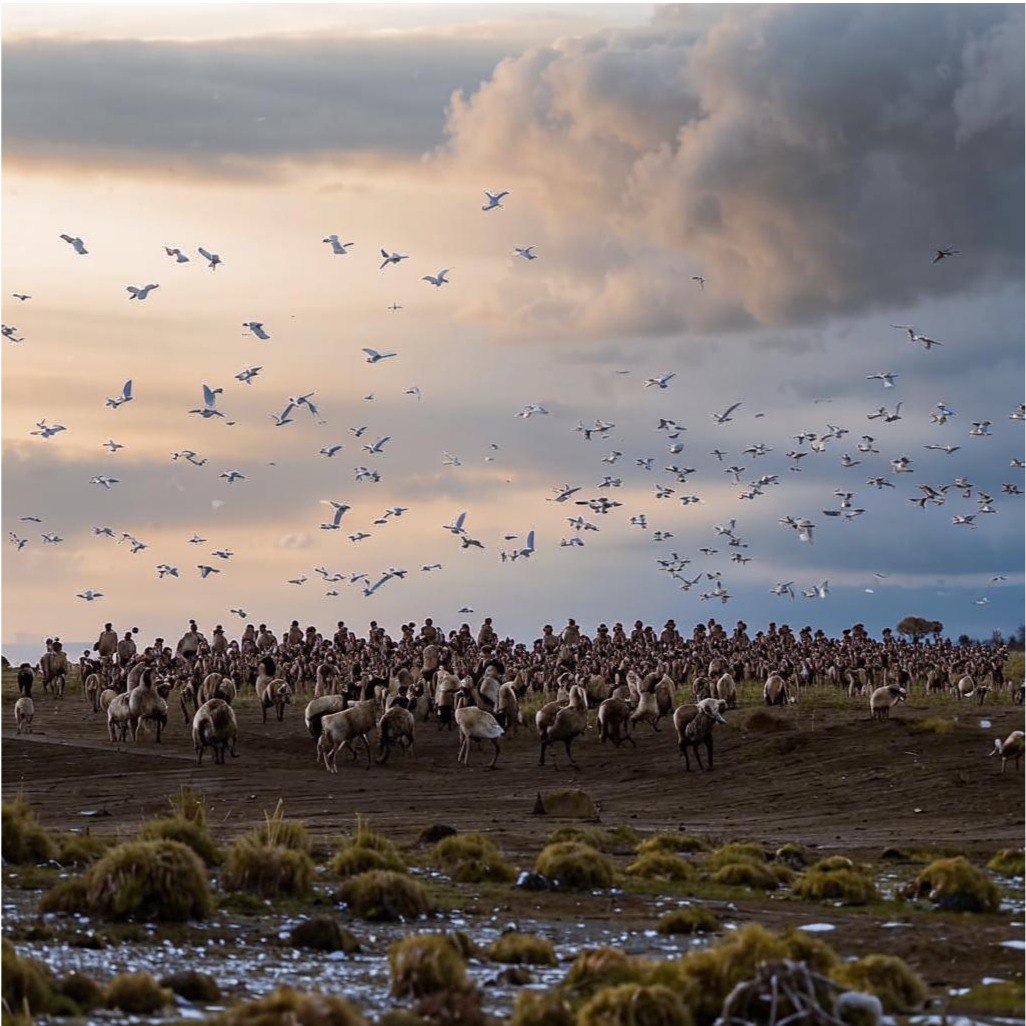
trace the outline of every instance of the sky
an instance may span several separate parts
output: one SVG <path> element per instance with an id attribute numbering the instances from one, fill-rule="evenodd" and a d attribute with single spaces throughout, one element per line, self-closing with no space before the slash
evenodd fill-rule
<path id="1" fill-rule="evenodd" d="M 840 629 L 859 621 L 875 632 L 911 613 L 942 621 L 950 634 L 1013 631 L 1023 619 L 1023 449 L 1023 296 L 1023 8 L 1012 5 L 291 5 L 117 6 L 4 4 L 2 30 L 2 312 L 20 342 L 3 339 L 3 650 L 33 650 L 46 635 L 91 640 L 104 621 L 171 637 L 193 616 L 205 625 L 254 623 L 397 624 L 430 615 L 447 628 L 491 615 L 502 632 L 532 639 L 543 623 L 724 620 Z M 218 388 L 223 418 L 197 418 L 203 384 Z M 279 428 L 270 415 L 310 391 L 321 417 L 301 407 Z M 913 506 L 920 484 L 946 488 L 944 505 Z M 339 531 L 324 531 L 329 499 L 350 505 Z M 812 545 L 779 521 L 787 515 L 816 524 Z M 358 573 L 375 583 L 390 567 L 408 570 L 365 597 Z M 470 549 L 442 528 L 465 510 Z M 928 351 L 891 325 L 908 325 L 943 344 Z M 604 515 L 573 503 L 604 496 L 623 504 Z M 93 533 L 100 526 L 145 542 L 143 550 Z M 574 427 L 598 419 L 615 426 L 590 440 Z M 678 558 L 682 563 L 689 590 L 656 562 Z M 31 433 L 41 419 L 67 429 L 47 439 Z M 533 555 L 502 562 L 533 531 Z M 320 240 L 333 233 L 353 245 L 343 257 Z M 486 191 L 509 191 L 499 208 L 483 212 Z M 675 454 L 660 418 L 682 426 Z M 381 247 L 409 258 L 379 270 Z M 939 402 L 956 412 L 943 425 L 930 422 Z M 844 520 L 839 490 L 864 514 Z M 133 401 L 107 408 L 129 378 Z M 551 501 L 562 484 L 581 489 L 566 503 Z M 446 268 L 450 283 L 437 288 L 421 279 Z M 866 418 L 901 402 L 900 420 Z M 734 519 L 737 548 L 714 529 Z M 362 348 L 398 353 L 370 366 Z M 215 271 L 196 252 L 201 246 L 223 257 Z M 354 480 L 358 466 L 379 471 L 380 482 Z M 83 238 L 88 254 L 77 255 L 60 234 Z M 125 288 L 159 284 L 141 303 Z M 270 340 L 255 339 L 246 322 L 262 322 Z M 740 401 L 729 423 L 710 416 Z M 801 595 L 828 580 L 827 598 Z M 770 591 L 794 581 L 795 600 Z M 170 456 L 188 448 L 203 466 Z M 347 578 L 326 584 L 315 566 Z M 893 389 L 866 375 L 895 374 Z M 534 402 L 548 414 L 516 416 Z M 379 455 L 362 447 L 388 435 Z M 959 251 L 933 264 L 938 247 Z M 235 375 L 260 366 L 249 385 Z M 665 389 L 645 382 L 672 373 Z"/>

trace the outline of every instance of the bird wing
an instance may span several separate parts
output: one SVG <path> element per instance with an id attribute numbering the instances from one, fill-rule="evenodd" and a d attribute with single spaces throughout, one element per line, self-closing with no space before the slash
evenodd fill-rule
<path id="1" fill-rule="evenodd" d="M 466 512 L 461 512 L 456 519 L 453 526 L 458 529 L 462 529 L 466 516 Z"/>
<path id="2" fill-rule="evenodd" d="M 198 247 L 198 253 L 206 259 L 209 260 L 213 260 L 214 256 L 202 247 Z"/>
<path id="3" fill-rule="evenodd" d="M 122 392 L 123 397 L 127 400 L 132 398 L 132 393 L 133 383 L 131 379 L 129 379 L 124 384 Z"/>
<path id="4" fill-rule="evenodd" d="M 380 358 L 380 354 L 376 351 L 372 349 L 367 348 L 363 348 L 362 351 L 364 353 L 371 359 L 376 359 Z"/>
<path id="5" fill-rule="evenodd" d="M 216 400 L 216 394 L 205 384 L 202 386 L 203 390 L 204 404 L 208 409 L 214 407 Z"/>

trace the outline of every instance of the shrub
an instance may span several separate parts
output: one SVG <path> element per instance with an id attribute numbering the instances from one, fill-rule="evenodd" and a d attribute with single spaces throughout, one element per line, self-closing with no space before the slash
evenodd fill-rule
<path id="1" fill-rule="evenodd" d="M 906 888 L 906 896 L 912 898 L 926 897 L 939 908 L 952 911 L 997 912 L 999 905 L 999 893 L 996 887 L 981 870 L 975 867 L 963 856 L 943 858 L 930 863 Z"/>
<path id="2" fill-rule="evenodd" d="M 541 798 L 541 804 L 546 814 L 559 817 L 586 819 L 594 819 L 598 813 L 594 802 L 588 794 L 580 789 L 558 789 L 548 793 Z"/>
<path id="3" fill-rule="evenodd" d="M 710 1026 L 718 1017 L 725 999 L 736 985 L 751 978 L 762 963 L 787 959 L 805 962 L 810 969 L 825 975 L 838 966 L 837 957 L 828 946 L 799 932 L 776 935 L 755 924 L 740 929 L 712 948 L 688 952 L 674 967 L 676 981 L 685 1003 L 690 1008 L 699 1026 Z"/>
<path id="4" fill-rule="evenodd" d="M 676 855 L 665 852 L 649 852 L 638 857 L 627 869 L 628 875 L 644 879 L 657 879 L 678 882 L 692 879 L 695 874 L 695 870 L 688 862 Z"/>
<path id="5" fill-rule="evenodd" d="M 661 933 L 670 935 L 675 934 L 716 933 L 720 928 L 720 922 L 717 916 L 700 906 L 690 906 L 676 909 L 662 916 L 657 923 L 657 930 Z"/>
<path id="6" fill-rule="evenodd" d="M 367 1021 L 359 1010 L 345 998 L 325 995 L 314 992 L 301 992 L 288 987 L 280 987 L 265 997 L 238 1005 L 208 1021 L 213 1026 L 368 1026 Z"/>
<path id="7" fill-rule="evenodd" d="M 827 872 L 844 869 L 855 869 L 855 863 L 850 859 L 844 856 L 834 855 L 820 860 L 814 863 L 811 868 L 814 871 L 818 871 Z"/>
<path id="8" fill-rule="evenodd" d="M 660 834 L 645 839 L 638 844 L 636 851 L 639 856 L 651 853 L 703 852 L 708 850 L 708 844 L 699 837 L 677 833 L 679 834 Z"/>
<path id="9" fill-rule="evenodd" d="M 105 1007 L 120 1010 L 130 1014 L 151 1015 L 156 1013 L 166 1006 L 173 1004 L 173 993 L 168 989 L 161 987 L 153 976 L 147 972 L 120 973 L 111 979 L 105 987 L 103 999 Z"/>
<path id="10" fill-rule="evenodd" d="M 635 1026 L 640 1023 L 646 1026 L 692 1026 L 692 1016 L 676 993 L 668 987 L 662 985 L 644 986 L 632 983 L 603 989 L 581 1008 L 576 1018 L 576 1026 Z"/>
<path id="11" fill-rule="evenodd" d="M 68 832 L 56 835 L 55 840 L 57 851 L 56 860 L 63 866 L 83 867 L 97 860 L 113 845 L 111 840 L 94 836 L 87 832 L 81 833 Z"/>
<path id="12" fill-rule="evenodd" d="M 588 998 L 603 988 L 628 983 L 648 983 L 655 962 L 638 956 L 631 956 L 616 948 L 598 948 L 583 951 L 577 956 L 565 978 L 563 985 L 572 997 Z"/>
<path id="13" fill-rule="evenodd" d="M 430 911 L 430 903 L 426 892 L 420 883 L 403 874 L 386 871 L 372 871 L 347 879 L 338 890 L 338 896 L 356 916 L 373 921 L 406 920 L 415 918 Z"/>
<path id="14" fill-rule="evenodd" d="M 160 985 L 191 1002 L 210 1003 L 217 1001 L 221 995 L 220 989 L 215 979 L 210 975 L 193 970 L 184 970 L 167 975 L 160 980 Z"/>
<path id="15" fill-rule="evenodd" d="M 768 856 L 762 845 L 752 843 L 739 843 L 735 842 L 724 845 L 717 849 L 708 856 L 705 865 L 708 870 L 713 871 L 733 862 L 744 861 L 766 862 Z"/>
<path id="16" fill-rule="evenodd" d="M 398 855 L 369 848 L 350 846 L 338 852 L 329 863 L 329 870 L 340 877 L 347 877 L 374 870 L 386 870 L 402 873 L 406 873 L 406 866 Z"/>
<path id="17" fill-rule="evenodd" d="M 510 882 L 516 877 L 516 871 L 511 865 L 502 859 L 496 846 L 491 839 L 477 832 L 449 836 L 438 843 L 433 850 L 433 859 L 457 882 L 475 883 L 485 881 Z"/>
<path id="18" fill-rule="evenodd" d="M 191 849 L 175 841 L 135 841 L 113 847 L 78 879 L 60 883 L 45 894 L 39 904 L 42 911 L 88 912 L 112 919 L 151 919 L 171 921 L 205 918 L 212 909 L 206 871 L 201 861 Z"/>
<path id="19" fill-rule="evenodd" d="M 841 867 L 832 870 L 819 868 L 820 864 L 816 864 L 800 877 L 794 888 L 794 893 L 801 898 L 816 901 L 838 901 L 846 905 L 862 905 L 876 900 L 879 896 L 873 878 L 866 873 L 854 868 Z"/>
<path id="20" fill-rule="evenodd" d="M 309 855 L 302 848 L 259 842 L 257 832 L 241 836 L 229 850 L 222 882 L 226 890 L 246 890 L 271 899 L 281 896 L 307 897 L 311 889 L 313 874 L 313 864 Z"/>
<path id="21" fill-rule="evenodd" d="M 265 813 L 265 820 L 263 824 L 244 836 L 259 845 L 278 846 L 309 853 L 310 841 L 306 827 L 302 822 L 285 820 L 283 800 L 279 800 L 272 815 Z"/>
<path id="22" fill-rule="evenodd" d="M 222 860 L 222 856 L 210 835 L 204 823 L 180 816 L 174 816 L 150 821 L 144 824 L 140 832 L 140 840 L 173 840 L 188 846 L 209 866 L 218 865 Z"/>
<path id="23" fill-rule="evenodd" d="M 552 966 L 556 965 L 556 955 L 551 941 L 541 936 L 510 931 L 499 937 L 487 950 L 487 955 L 491 960 L 506 964 L 520 965 L 524 964 Z"/>
<path id="24" fill-rule="evenodd" d="M 1026 1011 L 1026 994 L 1023 980 L 1020 978 L 992 984 L 975 986 L 969 993 L 954 998 L 951 1003 L 952 1010 L 966 1010 L 986 1013 L 992 1016 L 1022 1020 Z"/>
<path id="25" fill-rule="evenodd" d="M 48 833 L 42 826 L 27 800 L 20 797 L 0 803 L 0 847 L 4 861 L 15 864 L 38 863 L 53 859 L 56 853 L 56 846 Z"/>
<path id="26" fill-rule="evenodd" d="M 995 854 L 986 865 L 989 869 L 1001 875 L 1019 877 L 1026 875 L 1026 862 L 1023 849 L 1002 849 Z"/>
<path id="27" fill-rule="evenodd" d="M 535 865 L 536 871 L 567 888 L 587 890 L 609 887 L 613 884 L 615 875 L 614 866 L 609 858 L 587 845 L 573 841 L 551 844 L 545 847 L 538 856 Z"/>
<path id="28" fill-rule="evenodd" d="M 725 864 L 711 875 L 710 880 L 716 884 L 762 890 L 776 890 L 780 885 L 779 870 L 787 868 L 782 866 L 773 867 L 751 860 L 737 860 Z"/>
<path id="29" fill-rule="evenodd" d="M 100 1005 L 103 999 L 103 988 L 90 977 L 82 973 L 72 971 L 63 977 L 58 983 L 57 988 L 60 994 L 73 1003 L 83 1014 L 91 1011 Z"/>
<path id="30" fill-rule="evenodd" d="M 337 919 L 328 915 L 316 915 L 296 925 L 291 932 L 291 941 L 295 946 L 314 950 L 330 952 L 341 951 L 348 955 L 358 953 L 361 949 L 360 942 L 354 934 L 342 926 Z"/>
<path id="31" fill-rule="evenodd" d="M 575 1026 L 574 1012 L 568 999 L 561 991 L 554 989 L 546 991 L 521 991 L 517 996 L 509 1026 Z"/>
<path id="32" fill-rule="evenodd" d="M 392 945 L 389 952 L 389 961 L 392 978 L 392 994 L 398 997 L 409 996 L 419 998 L 441 991 L 460 990 L 467 986 L 466 963 L 454 944 L 444 936 L 433 934 L 408 935 Z"/>
<path id="33" fill-rule="evenodd" d="M 927 988 L 921 977 L 900 958 L 886 955 L 873 954 L 835 968 L 832 976 L 838 982 L 853 989 L 870 993 L 878 997 L 886 1013 L 903 1013 L 915 1011 L 922 1006 L 927 996 Z"/>

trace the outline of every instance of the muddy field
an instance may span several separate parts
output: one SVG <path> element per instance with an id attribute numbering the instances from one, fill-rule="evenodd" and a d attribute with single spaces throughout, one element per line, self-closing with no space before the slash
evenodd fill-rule
<path id="1" fill-rule="evenodd" d="M 593 730 L 574 750 L 579 768 L 538 766 L 538 745 L 531 727 L 504 741 L 497 771 L 486 771 L 487 752 L 474 753 L 470 771 L 456 765 L 456 734 L 419 724 L 415 754 L 370 769 L 341 757 L 334 777 L 315 764 L 314 743 L 303 726 L 302 700 L 287 709 L 284 722 L 263 722 L 252 700 L 239 701 L 240 757 L 223 766 L 196 765 L 188 729 L 176 707 L 161 743 L 110 744 L 103 717 L 90 713 L 76 690 L 59 703 L 37 693 L 35 733 L 15 735 L 12 708 L 16 693 L 6 674 L 3 693 L 3 797 L 25 796 L 47 828 L 133 836 L 143 820 L 168 811 L 168 797 L 186 784 L 204 793 L 211 830 L 219 844 L 256 825 L 283 797 L 289 818 L 301 819 L 325 849 L 362 814 L 374 829 L 399 844 L 410 867 L 443 894 L 449 911 L 424 924 L 427 929 L 459 929 L 484 942 L 514 921 L 555 941 L 561 960 L 557 978 L 579 949 L 608 943 L 651 954 L 677 954 L 693 941 L 655 934 L 654 922 L 665 909 L 690 902 L 706 903 L 729 927 L 756 921 L 772 929 L 814 926 L 843 957 L 875 952 L 899 954 L 923 975 L 935 999 L 944 1000 L 985 980 L 1022 979 L 1022 880 L 993 877 L 1002 890 L 1002 911 L 992 915 L 942 913 L 891 898 L 922 864 L 882 857 L 887 848 L 963 853 L 982 866 L 996 850 L 1022 845 L 1023 777 L 988 757 L 994 739 L 1022 726 L 1022 709 L 1009 705 L 968 706 L 946 698 L 916 698 L 885 722 L 870 722 L 865 702 L 827 697 L 752 718 L 758 707 L 754 684 L 717 734 L 714 772 L 682 772 L 671 724 L 637 732 L 638 748 L 602 746 Z M 416 844 L 421 829 L 436 823 L 488 833 L 513 865 L 527 870 L 561 820 L 533 812 L 539 791 L 578 786 L 595 800 L 601 827 L 630 826 L 642 835 L 672 830 L 701 835 L 714 844 L 737 840 L 800 844 L 820 854 L 843 854 L 870 864 L 885 900 L 860 908 L 802 901 L 783 890 L 770 895 L 737 887 L 704 893 L 637 881 L 604 893 L 527 892 L 508 885 L 454 885 L 429 867 L 428 848 Z M 218 955 L 231 997 L 263 992 L 280 982 L 350 993 L 368 1010 L 388 1006 L 387 946 L 401 930 L 346 923 L 365 940 L 365 954 L 343 964 L 329 957 L 299 959 L 282 936 L 303 910 L 271 908 L 249 916 L 222 911 L 203 927 L 137 930 L 100 953 L 69 944 L 59 921 L 31 940 L 36 897 L 19 873 L 7 869 L 3 928 L 24 950 L 63 970 L 163 966 Z M 486 990 L 491 1011 L 508 1011 L 514 989 L 503 982 Z M 957 721 L 947 733 L 919 732 L 915 724 L 928 716 Z M 496 966 L 471 966 L 482 984 L 496 976 Z M 631 861 L 626 851 L 615 858 L 621 870 Z"/>

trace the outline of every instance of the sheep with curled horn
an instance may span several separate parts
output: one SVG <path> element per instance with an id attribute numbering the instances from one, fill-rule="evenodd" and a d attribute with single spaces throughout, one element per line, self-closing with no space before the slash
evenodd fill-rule
<path id="1" fill-rule="evenodd" d="M 349 704 L 348 696 L 341 694 L 333 694 L 316 697 L 307 704 L 304 711 L 304 721 L 307 728 L 312 737 L 319 738 L 321 734 L 321 726 L 323 718 L 327 715 L 343 711 Z"/>
<path id="2" fill-rule="evenodd" d="M 506 681 L 499 688 L 494 715 L 496 719 L 506 732 L 515 737 L 519 725 L 523 723 L 515 681 Z"/>
<path id="3" fill-rule="evenodd" d="M 367 736 L 375 729 L 378 719 L 378 701 L 372 697 L 360 701 L 339 712 L 324 715 L 321 720 L 321 731 L 317 744 L 317 757 L 319 762 L 323 759 L 326 769 L 333 774 L 338 772 L 336 759 L 339 752 L 344 748 L 349 750 L 352 762 L 356 760 L 357 753 L 351 742 L 360 741 L 364 745 L 368 770 L 371 763 L 370 745 Z"/>
<path id="4" fill-rule="evenodd" d="M 166 700 L 160 693 L 160 686 L 156 683 L 152 669 L 147 668 L 144 672 L 139 684 L 127 693 L 129 722 L 133 732 L 134 741 L 138 744 L 140 731 L 144 723 L 155 727 L 156 743 L 160 742 L 162 729 L 167 725 L 168 711 Z"/>
<path id="5" fill-rule="evenodd" d="M 872 719 L 887 719 L 891 710 L 896 704 L 907 700 L 907 692 L 902 685 L 890 684 L 875 689 L 871 695 L 869 703 Z"/>
<path id="6" fill-rule="evenodd" d="M 107 706 L 107 717 L 109 740 L 113 742 L 126 740 L 131 721 L 131 716 L 129 706 L 129 696 L 127 692 L 115 693 Z"/>
<path id="7" fill-rule="evenodd" d="M 630 716 L 631 708 L 623 697 L 617 696 L 608 698 L 599 705 L 597 716 L 599 731 L 600 742 L 611 741 L 617 748 L 626 741 L 634 747 L 638 747 L 630 734 L 631 724 Z"/>
<path id="8" fill-rule="evenodd" d="M 571 747 L 574 740 L 583 735 L 588 730 L 587 707 L 587 698 L 585 690 L 580 686 L 575 684 L 570 688 L 568 705 L 558 709 L 552 721 L 540 735 L 540 752 L 539 765 L 544 765 L 546 751 L 549 745 L 559 742 L 564 744 L 569 764 L 573 768 L 579 768 L 574 761 Z"/>
<path id="9" fill-rule="evenodd" d="M 226 753 L 230 753 L 233 758 L 237 757 L 238 730 L 236 717 L 234 711 L 229 704 L 219 698 L 212 698 L 201 705 L 194 716 L 192 724 L 192 736 L 198 764 L 202 764 L 203 751 L 208 747 L 212 749 L 215 764 L 224 765 Z"/>
<path id="10" fill-rule="evenodd" d="M 700 770 L 704 768 L 710 772 L 713 768 L 713 728 L 716 723 L 726 724 L 723 714 L 726 709 L 726 701 L 714 698 L 706 698 L 693 705 L 685 704 L 676 709 L 674 715 L 674 724 L 678 738 L 678 746 L 685 763 L 685 769 L 690 772 L 689 750 L 693 750 Z M 703 768 L 699 747 L 703 743 L 707 750 L 708 766 Z"/>
<path id="11" fill-rule="evenodd" d="M 486 769 L 495 769 L 500 752 L 499 738 L 505 733 L 491 712 L 470 704 L 471 693 L 468 687 L 461 686 L 455 695 L 454 708 L 454 719 L 460 734 L 460 743 L 457 758 L 457 762 L 469 768 L 469 757 L 472 741 L 490 740 L 494 749 L 492 761 L 487 765 Z"/>
<path id="12" fill-rule="evenodd" d="M 414 716 L 404 703 L 406 699 L 401 699 L 384 713 L 378 721 L 378 755 L 375 762 L 382 764 L 387 763 L 392 747 L 398 747 L 405 754 L 412 751 L 414 746 Z"/>
<path id="13" fill-rule="evenodd" d="M 782 675 L 775 673 L 768 677 L 764 684 L 763 693 L 765 703 L 769 706 L 792 704 L 797 703 L 797 697 L 792 691 Z"/>
<path id="14" fill-rule="evenodd" d="M 268 710 L 274 708 L 278 722 L 283 721 L 286 704 L 291 704 L 291 688 L 288 682 L 280 678 L 275 678 L 262 686 L 258 692 L 258 699 L 260 703 L 262 714 L 262 721 L 266 724 Z"/>
<path id="15" fill-rule="evenodd" d="M 717 681 L 714 689 L 715 693 L 710 697 L 715 697 L 726 702 L 727 709 L 736 709 L 738 702 L 738 689 L 734 678 L 730 672 L 724 672 Z"/>
<path id="16" fill-rule="evenodd" d="M 706 698 L 713 697 L 713 683 L 709 678 L 703 675 L 697 675 L 692 682 L 692 693 L 693 697 L 696 702 Z"/>
<path id="17" fill-rule="evenodd" d="M 1014 761 L 1014 769 L 1019 770 L 1019 764 L 1026 749 L 1026 734 L 1020 730 L 1015 730 L 1003 741 L 994 739 L 994 747 L 989 756 L 998 756 L 1001 761 L 1001 772 L 1004 773 L 1008 761 Z"/>

